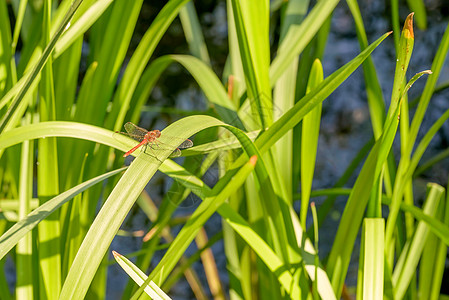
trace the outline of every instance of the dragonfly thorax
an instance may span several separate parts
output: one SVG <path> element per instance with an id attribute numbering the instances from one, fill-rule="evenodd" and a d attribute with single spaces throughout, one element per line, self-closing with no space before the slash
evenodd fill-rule
<path id="1" fill-rule="evenodd" d="M 161 132 L 158 130 L 154 130 L 147 132 L 145 135 L 144 139 L 146 139 L 148 141 L 153 141 L 161 136 Z"/>

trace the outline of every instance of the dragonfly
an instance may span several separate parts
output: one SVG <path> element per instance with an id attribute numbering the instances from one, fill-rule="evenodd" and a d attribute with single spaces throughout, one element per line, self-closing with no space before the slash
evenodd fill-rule
<path id="1" fill-rule="evenodd" d="M 158 130 L 153 130 L 149 131 L 134 124 L 128 121 L 124 126 L 127 133 L 119 132 L 126 135 L 132 138 L 140 142 L 140 143 L 135 146 L 123 155 L 123 157 L 127 157 L 140 147 L 144 145 L 144 153 L 149 144 L 151 148 L 156 146 L 160 149 L 169 149 L 161 147 L 164 145 L 167 147 L 169 146 L 157 139 L 161 136 L 161 132 Z M 178 157 L 182 154 L 180 149 L 184 149 L 192 147 L 193 143 L 190 139 L 186 139 L 171 153 L 169 157 Z M 176 141 L 177 138 L 170 138 Z"/>

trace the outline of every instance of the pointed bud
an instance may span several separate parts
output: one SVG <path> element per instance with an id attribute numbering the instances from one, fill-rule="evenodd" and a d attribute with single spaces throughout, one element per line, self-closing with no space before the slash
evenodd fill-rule
<path id="1" fill-rule="evenodd" d="M 414 13 L 412 11 L 407 17 L 404 24 L 403 33 L 405 38 L 409 38 L 414 39 L 413 22 L 413 17 Z"/>

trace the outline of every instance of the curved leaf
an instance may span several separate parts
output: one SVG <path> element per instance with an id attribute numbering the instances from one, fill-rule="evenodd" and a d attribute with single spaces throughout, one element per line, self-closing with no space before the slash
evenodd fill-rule
<path id="1" fill-rule="evenodd" d="M 104 180 L 121 172 L 127 168 L 125 167 L 107 173 L 91 179 L 68 190 L 60 194 L 34 210 L 25 218 L 19 221 L 0 237 L 0 259 L 4 257 L 17 243 L 18 241 L 36 226 L 39 222 L 43 220 L 69 200 L 73 199 L 75 196 L 92 186 Z"/>

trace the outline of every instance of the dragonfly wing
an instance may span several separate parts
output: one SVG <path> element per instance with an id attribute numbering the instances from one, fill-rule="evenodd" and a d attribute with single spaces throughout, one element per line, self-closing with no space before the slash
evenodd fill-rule
<path id="1" fill-rule="evenodd" d="M 193 142 L 189 139 L 187 139 L 177 147 L 180 149 L 184 149 L 189 148 L 193 146 Z"/>
<path id="2" fill-rule="evenodd" d="M 141 142 L 143 139 L 144 138 L 139 135 L 135 135 L 123 132 L 118 132 L 118 131 L 115 133 L 120 134 L 121 134 L 129 137 L 139 142 Z"/>
<path id="3" fill-rule="evenodd" d="M 124 125 L 126 132 L 127 130 L 128 135 L 134 138 L 138 137 L 143 139 L 143 138 L 148 131 L 147 130 L 137 126 L 134 124 L 130 122 L 128 122 Z"/>
<path id="4" fill-rule="evenodd" d="M 167 145 L 158 141 L 155 141 L 149 144 L 150 146 L 149 148 L 153 150 L 167 150 L 167 148 L 163 146 L 169 146 Z M 168 156 L 171 157 L 177 157 L 181 156 L 181 150 L 178 148 L 177 148 Z M 148 153 L 148 151 L 144 151 L 147 153 Z"/>
<path id="5" fill-rule="evenodd" d="M 169 157 L 179 157 L 181 154 L 181 150 L 178 148 L 176 149 L 171 153 Z"/>
<path id="6" fill-rule="evenodd" d="M 181 149 L 189 148 L 193 146 L 193 142 L 191 140 L 187 139 L 185 141 L 178 146 L 179 147 L 175 149 L 170 156 L 171 157 L 177 157 L 181 156 Z"/>

